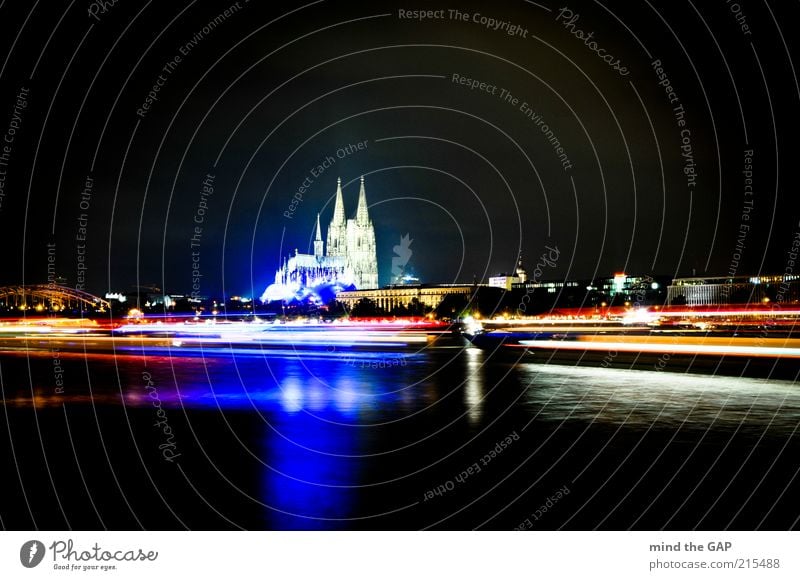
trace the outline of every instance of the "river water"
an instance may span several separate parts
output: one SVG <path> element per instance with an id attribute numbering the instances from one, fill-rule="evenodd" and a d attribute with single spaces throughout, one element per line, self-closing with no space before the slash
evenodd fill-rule
<path id="1" fill-rule="evenodd" d="M 656 529 L 784 529 L 798 526 L 800 388 L 788 381 L 548 364 L 530 358 L 500 359 L 454 340 L 419 349 L 352 351 L 330 349 L 206 350 L 181 348 L 95 353 L 37 350 L 0 354 L 3 406 L 0 412 L 0 456 L 3 478 L 0 517 L 4 528 L 89 529 Z"/>

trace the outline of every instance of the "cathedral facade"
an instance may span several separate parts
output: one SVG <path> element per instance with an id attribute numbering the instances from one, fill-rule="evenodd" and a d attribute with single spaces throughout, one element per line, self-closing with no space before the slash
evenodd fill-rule
<path id="1" fill-rule="evenodd" d="M 378 268 L 374 226 L 369 216 L 364 180 L 362 175 L 356 213 L 353 219 L 346 219 L 341 183 L 341 179 L 337 179 L 337 188 L 332 219 L 328 227 L 325 242 L 322 236 L 319 213 L 317 219 L 313 254 L 302 254 L 295 250 L 295 254 L 284 260 L 282 267 L 276 272 L 274 284 L 267 288 L 261 299 L 265 301 L 291 298 L 304 299 L 311 293 L 323 299 L 329 298 L 323 290 L 366 289 L 378 288 Z"/>

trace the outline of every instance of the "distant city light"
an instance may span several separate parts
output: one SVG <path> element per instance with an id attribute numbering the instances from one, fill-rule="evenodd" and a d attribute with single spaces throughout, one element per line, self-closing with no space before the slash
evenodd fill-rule
<path id="1" fill-rule="evenodd" d="M 619 293 L 623 292 L 626 280 L 627 277 L 625 273 L 615 273 L 613 283 L 615 292 Z"/>

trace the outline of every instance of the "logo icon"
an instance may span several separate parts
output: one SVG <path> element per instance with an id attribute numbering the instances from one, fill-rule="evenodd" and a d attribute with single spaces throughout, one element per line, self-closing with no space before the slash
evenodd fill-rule
<path id="1" fill-rule="evenodd" d="M 401 237 L 399 245 L 395 245 L 393 248 L 395 255 L 392 259 L 392 275 L 399 280 L 404 273 L 405 266 L 406 266 L 413 253 L 410 246 L 413 241 L 408 233 Z"/>
<path id="2" fill-rule="evenodd" d="M 40 564 L 44 557 L 46 549 L 43 543 L 37 540 L 30 540 L 23 544 L 20 550 L 20 560 L 22 565 L 27 568 L 33 568 Z"/>

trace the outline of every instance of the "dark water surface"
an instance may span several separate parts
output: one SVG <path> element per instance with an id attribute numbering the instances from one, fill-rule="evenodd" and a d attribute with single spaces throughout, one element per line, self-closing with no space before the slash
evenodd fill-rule
<path id="1" fill-rule="evenodd" d="M 0 465 L 2 472 L 0 515 L 4 528 L 147 529 L 512 529 L 643 529 L 674 528 L 784 529 L 798 526 L 800 388 L 793 382 L 544 364 L 535 359 L 495 360 L 488 353 L 453 342 L 419 351 L 386 352 L 194 351 L 185 349 L 109 354 L 59 353 L 64 393 L 57 389 L 53 356 L 49 351 L 0 355 L 4 404 L 0 412 Z"/>

